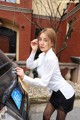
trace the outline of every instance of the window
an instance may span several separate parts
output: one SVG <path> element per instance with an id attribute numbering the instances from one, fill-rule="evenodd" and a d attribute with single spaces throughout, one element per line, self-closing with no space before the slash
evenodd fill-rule
<path id="1" fill-rule="evenodd" d="M 18 3 L 19 5 L 20 1 L 21 0 L 0 0 L 1 1 L 14 3 Z"/>
<path id="2" fill-rule="evenodd" d="M 7 2 L 16 3 L 16 0 L 4 0 Z"/>
<path id="3" fill-rule="evenodd" d="M 71 37 L 71 33 L 73 32 L 73 27 L 72 26 L 74 22 L 75 18 L 71 19 L 67 24 L 67 28 L 66 31 L 67 39 Z"/>

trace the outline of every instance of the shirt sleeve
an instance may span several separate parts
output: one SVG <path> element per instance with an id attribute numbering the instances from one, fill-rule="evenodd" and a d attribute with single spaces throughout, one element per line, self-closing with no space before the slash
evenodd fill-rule
<path id="1" fill-rule="evenodd" d="M 38 59 L 34 60 L 34 59 L 36 52 L 35 53 L 31 53 L 29 57 L 26 61 L 26 67 L 30 69 L 33 69 L 37 67 L 38 65 Z"/>
<path id="2" fill-rule="evenodd" d="M 52 61 L 54 60 L 47 62 L 47 64 L 45 63 L 46 64 L 45 69 L 43 72 L 43 74 L 41 78 L 32 78 L 28 76 L 24 75 L 24 77 L 23 81 L 24 81 L 31 84 L 39 86 L 47 87 L 47 85 L 48 85 L 51 78 L 56 68 L 56 61 Z"/>

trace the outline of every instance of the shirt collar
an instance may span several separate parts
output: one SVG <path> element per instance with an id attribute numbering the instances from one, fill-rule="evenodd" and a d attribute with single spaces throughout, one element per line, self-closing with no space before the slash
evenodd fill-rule
<path id="1" fill-rule="evenodd" d="M 47 52 L 48 53 L 44 53 L 46 56 L 54 51 L 52 49 L 51 47 Z"/>

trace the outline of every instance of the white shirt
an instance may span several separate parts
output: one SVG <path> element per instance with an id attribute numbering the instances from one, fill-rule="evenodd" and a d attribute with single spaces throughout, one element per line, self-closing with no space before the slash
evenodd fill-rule
<path id="1" fill-rule="evenodd" d="M 28 76 L 24 75 L 24 80 L 22 81 L 26 81 L 25 82 L 39 86 L 47 87 L 51 90 L 53 91 L 57 91 L 60 90 L 66 98 L 67 99 L 68 99 L 74 95 L 74 90 L 70 84 L 68 83 L 67 82 L 62 76 L 60 71 L 59 64 L 58 60 L 55 54 L 51 48 L 47 53 L 44 53 L 44 52 L 40 54 L 38 59 L 34 60 L 35 53 L 31 53 L 29 57 L 26 62 L 26 64 L 27 68 L 32 69 L 37 68 L 37 73 L 38 71 L 39 78 L 32 78 Z"/>

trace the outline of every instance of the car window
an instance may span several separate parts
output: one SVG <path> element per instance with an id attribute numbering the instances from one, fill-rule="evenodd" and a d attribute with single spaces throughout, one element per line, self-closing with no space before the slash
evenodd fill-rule
<path id="1" fill-rule="evenodd" d="M 0 76 L 1 76 L 6 72 L 12 67 L 12 66 L 13 65 L 8 62 L 5 63 L 1 65 L 0 66 Z"/>

